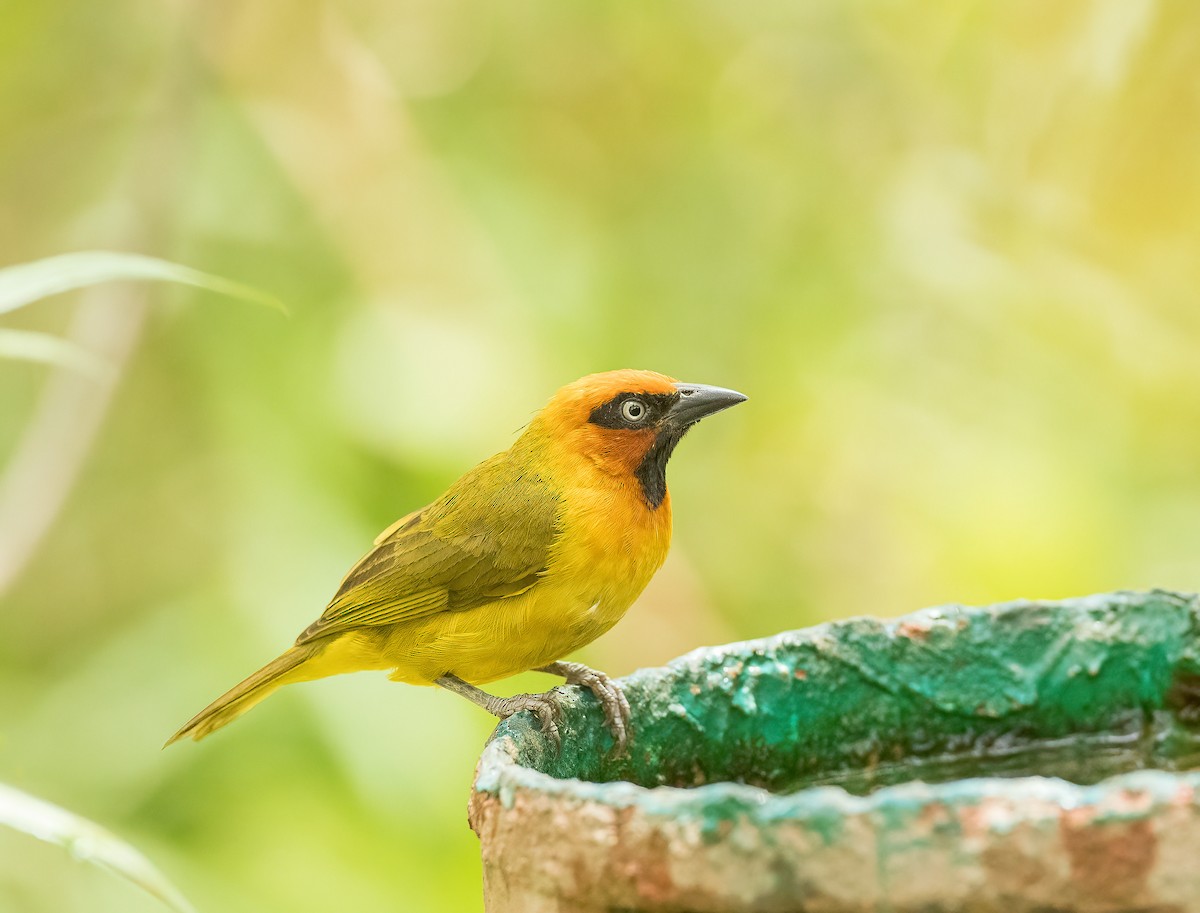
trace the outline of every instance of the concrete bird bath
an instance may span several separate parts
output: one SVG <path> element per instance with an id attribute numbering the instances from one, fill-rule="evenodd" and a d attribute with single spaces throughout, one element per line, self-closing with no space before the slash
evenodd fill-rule
<path id="1" fill-rule="evenodd" d="M 488 913 L 693 913 L 857 911 L 1200 911 L 1200 771 L 1200 694 L 1200 600 L 1159 590 L 1148 594 L 1117 593 L 1055 603 L 1014 603 L 983 608 L 941 607 L 889 621 L 857 619 L 691 653 L 662 668 L 639 671 L 624 681 L 636 723 L 628 757 L 613 761 L 600 710 L 591 695 L 569 688 L 560 756 L 525 713 L 499 725 L 479 761 L 469 818 L 481 840 Z"/>

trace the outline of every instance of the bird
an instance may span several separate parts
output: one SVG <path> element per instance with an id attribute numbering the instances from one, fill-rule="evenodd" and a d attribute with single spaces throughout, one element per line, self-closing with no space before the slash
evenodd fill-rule
<path id="1" fill-rule="evenodd" d="M 439 687 L 466 698 L 502 720 L 525 709 L 535 715 L 548 738 L 561 750 L 559 695 L 554 691 L 497 698 L 478 686 L 534 669 L 589 689 L 601 705 L 617 756 L 626 750 L 632 711 L 620 685 L 606 674 L 565 658 L 598 637 L 619 621 L 666 559 L 673 528 L 665 468 L 679 441 L 700 420 L 748 398 L 730 389 L 681 381 L 653 371 L 625 369 L 587 375 L 559 389 L 507 449 L 469 470 L 432 503 L 397 520 L 375 539 L 374 547 L 350 569 L 320 617 L 303 630 L 289 649 L 208 705 L 180 728 L 163 747 L 188 737 L 198 740 L 231 722 L 283 685 L 354 671 L 389 670 L 392 681 Z"/>

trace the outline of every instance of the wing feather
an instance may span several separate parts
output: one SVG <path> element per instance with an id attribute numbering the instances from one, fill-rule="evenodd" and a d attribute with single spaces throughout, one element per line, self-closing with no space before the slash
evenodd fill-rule
<path id="1" fill-rule="evenodd" d="M 375 547 L 350 570 L 323 615 L 299 636 L 297 644 L 358 628 L 392 625 L 444 611 L 461 611 L 528 591 L 544 571 L 559 530 L 559 500 L 545 480 L 514 465 L 507 454 L 499 454 L 467 473 L 438 501 L 399 520 L 377 538 Z"/>

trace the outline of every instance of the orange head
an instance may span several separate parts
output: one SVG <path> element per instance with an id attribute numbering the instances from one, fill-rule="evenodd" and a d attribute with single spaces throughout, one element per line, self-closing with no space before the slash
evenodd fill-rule
<path id="1" fill-rule="evenodd" d="M 636 479 L 650 509 L 660 507 L 666 495 L 665 466 L 678 442 L 692 425 L 702 418 L 746 400 L 745 396 L 732 390 L 677 381 L 665 375 L 649 371 L 625 369 L 589 375 L 561 388 L 530 425 L 530 433 L 553 442 L 560 453 L 587 459 L 607 474 Z"/>

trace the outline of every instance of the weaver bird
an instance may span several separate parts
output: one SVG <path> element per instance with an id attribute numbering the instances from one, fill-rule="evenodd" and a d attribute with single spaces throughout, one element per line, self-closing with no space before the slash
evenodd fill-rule
<path id="1" fill-rule="evenodd" d="M 619 754 L 625 749 L 631 710 L 619 686 L 603 673 L 562 659 L 610 629 L 623 615 L 665 560 L 671 535 L 671 507 L 665 477 L 666 464 L 682 437 L 696 421 L 747 399 L 733 390 L 683 382 L 649 371 L 621 370 L 587 376 L 560 389 L 509 449 L 472 468 L 433 503 L 398 520 L 376 538 L 374 548 L 351 569 L 322 615 L 302 632 L 290 649 L 210 704 L 172 736 L 167 745 L 187 736 L 198 740 L 235 719 L 282 685 L 358 670 L 390 670 L 393 681 L 439 686 L 469 699 L 501 719 L 524 709 L 533 712 L 556 745 L 559 707 L 554 691 L 499 698 L 476 686 L 531 670 L 544 671 L 590 689 L 602 706 Z"/>

